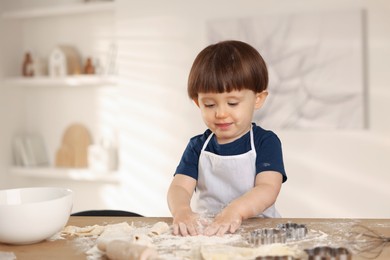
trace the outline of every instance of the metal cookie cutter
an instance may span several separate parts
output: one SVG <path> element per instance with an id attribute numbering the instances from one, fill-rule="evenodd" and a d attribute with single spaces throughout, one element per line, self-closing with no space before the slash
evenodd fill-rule
<path id="1" fill-rule="evenodd" d="M 278 224 L 277 227 L 278 228 L 286 231 L 286 236 L 288 240 L 298 240 L 302 239 L 307 235 L 308 231 L 306 226 L 307 225 L 288 222 L 289 223 L 282 224 Z"/>
<path id="2" fill-rule="evenodd" d="M 250 244 L 256 245 L 260 245 L 276 243 L 285 243 L 286 241 L 286 231 L 281 229 L 275 228 L 264 228 L 260 229 L 257 229 L 253 231 L 250 232 L 248 240 Z"/>
<path id="3" fill-rule="evenodd" d="M 308 260 L 351 260 L 352 258 L 351 254 L 350 253 L 347 248 L 341 247 L 336 248 L 332 247 L 324 246 L 322 247 L 317 247 L 310 249 L 305 249 L 305 251 L 308 255 Z"/>

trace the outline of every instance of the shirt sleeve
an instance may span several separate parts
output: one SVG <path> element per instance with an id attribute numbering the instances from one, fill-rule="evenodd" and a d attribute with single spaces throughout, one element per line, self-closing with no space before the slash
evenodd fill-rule
<path id="1" fill-rule="evenodd" d="M 199 136 L 191 138 L 186 148 L 176 169 L 175 174 L 181 174 L 189 176 L 195 179 L 196 181 L 198 178 L 198 168 L 200 152 L 202 147 L 202 144 L 198 142 L 200 141 L 201 137 L 200 138 Z"/>
<path id="2" fill-rule="evenodd" d="M 256 161 L 256 173 L 260 173 L 264 171 L 275 171 L 281 173 L 283 177 L 283 183 L 288 179 L 286 175 L 283 161 L 282 148 L 281 142 L 275 133 L 269 131 L 255 144 L 257 156 Z"/>

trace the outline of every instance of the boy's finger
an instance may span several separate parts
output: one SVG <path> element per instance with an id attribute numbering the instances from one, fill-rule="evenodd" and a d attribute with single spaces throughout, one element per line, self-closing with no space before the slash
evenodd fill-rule
<path id="1" fill-rule="evenodd" d="M 216 234 L 217 236 L 221 236 L 225 234 L 229 229 L 230 225 L 224 224 L 222 225 L 220 225 L 220 226 L 217 233 Z"/>
<path id="2" fill-rule="evenodd" d="M 188 225 L 187 228 L 188 231 L 191 236 L 196 236 L 197 234 L 197 232 L 194 226 L 192 225 Z"/>
<path id="3" fill-rule="evenodd" d="M 231 223 L 229 231 L 231 233 L 237 232 L 235 231 L 240 227 L 241 223 L 241 221 L 235 221 Z"/>
<path id="4" fill-rule="evenodd" d="M 179 224 L 180 234 L 183 236 L 188 236 L 187 227 L 184 223 L 180 222 Z"/>
<path id="5" fill-rule="evenodd" d="M 178 235 L 179 233 L 179 228 L 178 224 L 173 224 L 173 233 L 174 235 Z"/>
<path id="6" fill-rule="evenodd" d="M 205 229 L 204 234 L 207 236 L 211 236 L 216 234 L 219 228 L 219 226 L 215 224 L 212 224 L 210 225 Z"/>

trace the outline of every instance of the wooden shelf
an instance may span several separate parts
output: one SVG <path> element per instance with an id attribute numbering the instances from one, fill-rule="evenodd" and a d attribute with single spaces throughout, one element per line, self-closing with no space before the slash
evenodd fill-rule
<path id="1" fill-rule="evenodd" d="M 25 167 L 12 167 L 10 170 L 10 174 L 23 177 L 34 178 L 55 179 L 59 180 L 78 181 L 98 182 L 115 183 L 119 183 L 119 174 L 116 172 L 93 172 L 88 169 L 72 169 L 62 168 L 40 167 L 33 167 L 29 168 Z"/>
<path id="2" fill-rule="evenodd" d="M 12 87 L 74 87 L 83 86 L 92 87 L 107 86 L 111 86 L 115 85 L 116 81 L 115 77 L 111 76 L 100 76 L 80 75 L 78 76 L 71 76 L 55 78 L 47 77 L 34 77 L 30 78 L 24 77 L 6 78 L 2 80 L 2 85 Z"/>
<path id="3" fill-rule="evenodd" d="M 77 3 L 69 5 L 60 5 L 47 7 L 43 7 L 21 10 L 10 11 L 2 13 L 2 19 L 23 19 L 38 18 L 55 16 L 62 15 L 67 15 L 80 14 L 93 13 L 107 11 L 115 11 L 115 5 L 114 1 L 109 1 L 103 2 L 80 3 Z"/>

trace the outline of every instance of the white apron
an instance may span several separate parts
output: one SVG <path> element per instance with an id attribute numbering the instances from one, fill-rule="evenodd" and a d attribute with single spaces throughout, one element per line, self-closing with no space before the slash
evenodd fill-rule
<path id="1" fill-rule="evenodd" d="M 239 197 L 254 187 L 256 172 L 256 152 L 254 144 L 253 132 L 251 128 L 250 133 L 251 150 L 246 153 L 238 155 L 223 156 L 215 154 L 205 150 L 214 133 L 210 134 L 203 146 L 200 154 L 198 170 L 198 180 L 194 205 L 195 212 L 206 215 L 216 215 L 233 200 Z M 262 217 L 281 217 L 273 205 L 258 216 Z"/>

